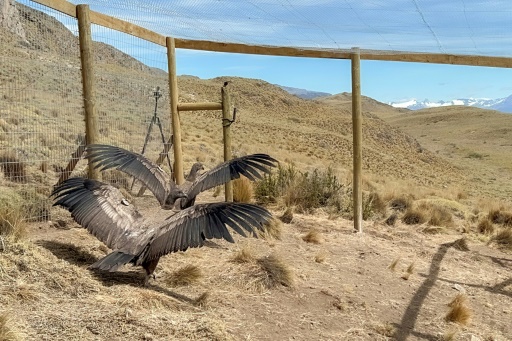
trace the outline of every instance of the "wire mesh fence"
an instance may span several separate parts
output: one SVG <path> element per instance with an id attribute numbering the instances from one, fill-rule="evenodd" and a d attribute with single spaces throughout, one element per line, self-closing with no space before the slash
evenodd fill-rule
<path id="1" fill-rule="evenodd" d="M 73 171 L 68 176 L 86 175 L 87 162 L 81 159 L 73 169 L 67 168 L 72 156 L 85 142 L 85 130 L 78 28 L 76 19 L 33 2 L 19 3 L 10 2 L 10 6 L 17 10 L 11 14 L 12 19 L 22 25 L 3 25 L 0 36 L 0 206 L 10 209 L 21 208 L 29 221 L 43 221 L 51 218 L 52 210 L 49 195 L 54 185 L 69 170 Z M 119 146 L 137 152 L 143 152 L 149 159 L 156 160 L 170 136 L 169 101 L 166 49 L 140 39 L 98 26 L 93 25 L 92 29 L 99 138 L 99 142 Z M 131 180 L 119 172 L 104 173 L 104 180 L 118 186 L 131 187 Z M 112 46 L 121 46 L 124 50 L 151 60 L 151 68 L 129 55 Z M 170 172 L 172 155 L 161 166 Z"/>

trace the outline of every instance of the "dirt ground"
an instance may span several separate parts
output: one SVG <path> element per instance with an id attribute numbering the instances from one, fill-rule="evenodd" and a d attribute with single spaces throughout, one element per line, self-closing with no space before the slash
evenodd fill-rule
<path id="1" fill-rule="evenodd" d="M 0 304 L 14 319 L 16 328 L 29 340 L 451 340 L 512 340 L 512 255 L 504 253 L 468 236 L 469 251 L 460 251 L 451 244 L 463 236 L 456 231 L 436 235 L 421 233 L 422 226 L 408 226 L 398 223 L 393 227 L 377 222 L 364 222 L 364 234 L 353 233 L 352 222 L 340 218 L 332 220 L 320 211 L 313 215 L 295 214 L 291 224 L 283 224 L 282 239 L 236 238 L 237 244 L 215 241 L 200 249 L 194 249 L 164 257 L 159 264 L 157 280 L 148 287 L 142 287 L 143 274 L 140 268 L 127 267 L 121 272 L 110 274 L 92 272 L 86 268 L 107 251 L 99 241 L 65 217 L 67 212 L 59 212 L 67 223 L 58 229 L 54 221 L 30 225 L 30 243 L 2 252 L 0 266 Z M 276 254 L 294 273 L 294 286 L 258 289 L 254 284 L 253 265 L 235 263 L 230 260 L 240 248 L 248 248 L 257 258 Z M 460 292 L 466 293 L 473 316 L 467 327 L 445 322 L 449 302 Z M 202 278 L 187 286 L 170 286 L 166 280 L 172 272 L 185 265 L 195 265 L 201 270 Z M 303 242 L 302 236 L 313 228 L 321 231 L 321 244 Z M 161 210 L 144 211 L 156 220 L 165 215 Z M 402 278 L 412 263 L 412 274 L 406 279 Z M 397 259 L 397 264 L 393 272 L 388 266 Z M 146 199 L 136 199 L 140 206 Z"/>

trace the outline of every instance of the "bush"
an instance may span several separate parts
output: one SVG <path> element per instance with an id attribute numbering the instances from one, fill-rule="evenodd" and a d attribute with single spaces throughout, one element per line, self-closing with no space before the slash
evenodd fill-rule
<path id="1" fill-rule="evenodd" d="M 276 173 L 272 172 L 264 175 L 264 178 L 256 183 L 255 193 L 255 198 L 258 203 L 262 204 L 275 203 L 279 197 L 281 197 L 288 188 L 295 180 L 298 176 L 298 172 L 292 164 L 285 167 L 279 164 Z"/>
<path id="2" fill-rule="evenodd" d="M 390 201 L 389 206 L 392 209 L 398 211 L 403 212 L 407 210 L 411 207 L 412 203 L 412 199 L 408 198 L 402 196 L 400 197 L 394 198 Z"/>
<path id="3" fill-rule="evenodd" d="M 488 217 L 488 218 L 492 223 L 499 224 L 506 226 L 512 226 L 512 214 L 508 212 L 504 212 L 498 209 L 489 212 Z"/>
<path id="4" fill-rule="evenodd" d="M 421 211 L 413 209 L 408 209 L 402 218 L 402 221 L 406 224 L 411 225 L 424 223 L 426 221 L 426 217 L 424 213 Z"/>
<path id="5" fill-rule="evenodd" d="M 25 164 L 19 161 L 18 157 L 13 153 L 5 153 L 0 156 L 0 167 L 4 173 L 4 177 L 14 182 L 26 183 L 26 177 L 27 176 L 26 171 Z"/>

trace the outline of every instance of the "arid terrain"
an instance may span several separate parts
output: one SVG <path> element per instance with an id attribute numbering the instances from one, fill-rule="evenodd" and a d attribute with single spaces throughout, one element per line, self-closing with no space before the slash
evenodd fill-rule
<path id="1" fill-rule="evenodd" d="M 110 250 L 74 222 L 67 211 L 52 207 L 48 195 L 84 134 L 84 128 L 77 38 L 55 19 L 20 4 L 10 15 L 20 25 L 0 26 L 0 286 L 0 340 L 472 340 L 512 340 L 512 155 L 508 136 L 512 128 L 512 115 L 475 108 L 451 107 L 413 111 L 396 109 L 367 97 L 363 97 L 363 157 L 365 217 L 362 234 L 354 233 L 351 217 L 352 137 L 350 93 L 306 101 L 262 80 L 227 77 L 206 80 L 183 75 L 178 80 L 180 102 L 219 101 L 221 85 L 229 79 L 238 119 L 232 126 L 234 156 L 258 152 L 267 153 L 279 160 L 283 169 L 295 169 L 299 180 L 330 169 L 341 186 L 323 207 L 306 208 L 299 199 L 302 188 L 296 181 L 272 202 L 264 203 L 276 217 L 286 217 L 286 211 L 294 211 L 292 221 L 275 223 L 268 234 L 255 239 L 235 236 L 236 244 L 215 240 L 200 248 L 164 256 L 157 269 L 157 279 L 144 288 L 142 268 L 128 267 L 117 273 L 94 272 L 87 267 Z M 141 152 L 155 104 L 154 89 L 160 85 L 163 95 L 157 109 L 166 139 L 170 136 L 167 73 L 147 66 L 104 43 L 94 43 L 100 141 Z M 209 169 L 223 160 L 221 112 L 181 112 L 185 170 L 199 160 Z M 157 221 L 167 217 L 150 193 L 136 198 L 137 188 L 125 194 L 146 216 Z M 163 146 L 157 127 L 150 134 L 146 156 L 155 160 Z M 128 188 L 131 179 L 115 173 L 104 175 L 104 180 Z M 222 192 L 212 190 L 200 195 L 198 202 L 222 201 Z M 86 164 L 82 159 L 71 175 L 83 175 Z M 134 39 L 130 42 L 143 52 L 146 45 Z M 258 191 L 260 184 L 254 184 L 254 201 L 261 201 Z"/>

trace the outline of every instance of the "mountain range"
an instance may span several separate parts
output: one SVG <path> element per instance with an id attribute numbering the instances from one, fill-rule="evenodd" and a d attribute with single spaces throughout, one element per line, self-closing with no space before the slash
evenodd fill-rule
<path id="1" fill-rule="evenodd" d="M 414 99 L 397 102 L 389 102 L 388 104 L 396 108 L 404 108 L 414 110 L 437 107 L 458 105 L 497 110 L 506 113 L 512 113 L 512 95 L 507 97 L 495 99 L 481 98 L 467 98 L 450 100 L 446 101 L 442 100 L 438 101 L 432 101 L 428 99 L 421 101 Z"/>

